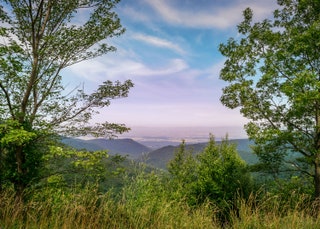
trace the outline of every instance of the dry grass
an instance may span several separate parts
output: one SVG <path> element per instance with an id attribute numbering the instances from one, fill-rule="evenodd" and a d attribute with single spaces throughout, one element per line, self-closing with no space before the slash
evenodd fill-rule
<path id="1" fill-rule="evenodd" d="M 1 205 L 0 214 L 0 228 L 19 228 L 24 229 L 43 228 L 62 229 L 75 228 L 79 229 L 102 228 L 135 228 L 139 229 L 144 228 L 216 228 L 212 223 L 212 218 L 211 214 L 205 206 L 192 211 L 189 207 L 182 203 L 162 203 L 160 208 L 153 210 L 147 205 L 137 209 L 125 204 L 121 201 L 116 202 L 107 195 L 99 196 L 93 191 L 88 191 L 79 195 L 68 195 L 68 198 L 61 196 L 59 204 L 55 198 L 48 198 L 42 201 L 30 199 L 26 204 L 19 204 L 15 203 L 15 196 L 9 193 L 2 193 L 0 200 Z"/>
<path id="2" fill-rule="evenodd" d="M 135 204 L 134 199 L 126 198 L 115 199 L 106 194 L 100 195 L 93 189 L 88 188 L 86 189 L 72 193 L 59 190 L 44 190 L 40 193 L 35 194 L 29 201 L 23 204 L 15 201 L 15 196 L 9 191 L 1 193 L 0 198 L 0 228 L 47 229 L 64 229 L 75 228 L 79 229 L 110 228 L 130 228 L 134 229 L 151 228 L 157 228 L 161 229 L 170 228 L 221 228 L 222 226 L 215 220 L 217 209 L 214 209 L 209 203 L 195 208 L 191 208 L 182 201 L 178 201 L 168 200 L 160 196 L 155 199 L 144 199 L 143 204 Z M 229 222 L 223 225 L 224 228 L 235 228 L 258 229 L 262 228 L 287 229 L 320 228 L 320 215 L 312 207 L 308 208 L 308 200 L 303 197 L 293 207 L 291 203 L 284 204 L 277 196 L 264 197 L 262 200 L 257 201 L 257 197 L 252 195 L 248 200 L 239 200 L 237 212 L 231 212 L 231 217 Z"/>
<path id="3" fill-rule="evenodd" d="M 303 229 L 320 228 L 320 213 L 316 211 L 316 209 L 312 207 L 311 203 L 308 197 L 301 196 L 298 202 L 296 202 L 294 206 L 290 203 L 286 203 L 282 201 L 279 197 L 275 196 L 265 197 L 257 203 L 257 198 L 252 195 L 247 202 L 243 200 L 239 201 L 239 210 L 237 214 L 238 216 L 233 215 L 232 220 L 232 228 L 261 229 Z"/>

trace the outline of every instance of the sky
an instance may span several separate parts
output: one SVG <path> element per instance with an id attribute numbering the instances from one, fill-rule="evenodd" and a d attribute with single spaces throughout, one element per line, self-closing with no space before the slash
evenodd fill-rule
<path id="1" fill-rule="evenodd" d="M 219 74 L 225 60 L 218 50 L 219 44 L 226 43 L 228 39 L 238 37 L 236 26 L 242 21 L 242 11 L 249 6 L 254 12 L 254 20 L 260 20 L 271 17 L 273 10 L 277 8 L 276 0 L 130 0 L 122 0 L 115 9 L 126 32 L 119 37 L 110 40 L 110 44 L 116 47 L 117 51 L 92 60 L 77 64 L 67 69 L 66 74 L 70 76 L 70 83 L 83 82 L 87 90 L 92 90 L 106 80 L 124 80 L 131 79 L 135 85 L 130 91 L 128 98 L 113 100 L 108 108 L 100 110 L 100 115 L 95 117 L 93 121 L 124 123 L 132 130 L 122 136 L 135 138 L 152 137 L 174 137 L 184 139 L 191 137 L 199 137 L 208 136 L 210 132 L 219 138 L 228 133 L 229 138 L 246 138 L 243 127 L 247 120 L 242 117 L 238 109 L 232 110 L 223 106 L 219 100 L 222 94 L 222 88 L 228 84 L 219 79 Z"/>

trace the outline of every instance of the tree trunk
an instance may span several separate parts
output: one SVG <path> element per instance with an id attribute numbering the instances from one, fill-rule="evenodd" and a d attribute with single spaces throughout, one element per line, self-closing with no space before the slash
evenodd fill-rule
<path id="1" fill-rule="evenodd" d="M 315 168 L 314 181 L 315 193 L 315 197 L 316 199 L 320 199 L 320 165 L 319 156 L 318 154 L 315 162 Z"/>
<path id="2" fill-rule="evenodd" d="M 319 107 L 317 103 L 316 110 L 316 142 L 315 142 L 317 147 L 316 148 L 316 154 L 314 160 L 314 178 L 315 198 L 318 202 L 320 199 L 320 110 L 317 108 Z"/>
<path id="3" fill-rule="evenodd" d="M 314 167 L 314 196 L 315 198 L 314 203 L 313 205 L 315 210 L 315 214 L 318 215 L 318 213 L 320 210 L 320 155 L 319 153 L 315 156 Z"/>
<path id="4" fill-rule="evenodd" d="M 4 171 L 3 167 L 4 159 L 2 155 L 3 155 L 1 146 L 0 148 L 0 192 L 2 192 L 3 188 L 3 175 Z"/>
<path id="5" fill-rule="evenodd" d="M 26 186 L 25 183 L 26 170 L 23 168 L 26 160 L 25 157 L 25 153 L 23 152 L 23 148 L 22 146 L 18 146 L 16 150 L 16 158 L 17 168 L 18 178 L 15 180 L 14 185 L 17 195 L 18 196 L 22 196 L 23 193 Z"/>

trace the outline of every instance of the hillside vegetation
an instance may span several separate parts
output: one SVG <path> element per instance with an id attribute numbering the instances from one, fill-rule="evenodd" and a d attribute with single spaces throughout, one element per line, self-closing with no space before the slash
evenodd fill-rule
<path id="1" fill-rule="evenodd" d="M 50 169 L 57 171 L 37 185 L 29 188 L 25 193 L 23 202 L 18 200 L 9 185 L 0 194 L 0 227 L 5 228 L 157 228 L 314 228 L 320 227 L 320 222 L 317 211 L 312 199 L 312 193 L 308 194 L 308 185 L 305 181 L 301 182 L 298 178 L 287 181 L 281 184 L 281 180 L 275 183 L 269 179 L 268 186 L 260 185 L 267 180 L 256 180 L 250 174 L 250 168 L 246 162 L 240 158 L 235 143 L 227 140 L 216 143 L 212 137 L 204 149 L 196 155 L 192 154 L 184 142 L 174 150 L 174 154 L 168 165 L 167 170 L 160 170 L 154 169 L 141 162 L 131 161 L 120 155 L 110 156 L 105 155 L 98 161 L 86 158 L 57 156 L 51 160 L 56 165 Z M 95 166 L 89 166 L 91 161 Z M 82 162 L 77 166 L 75 162 Z"/>
<path id="2" fill-rule="evenodd" d="M 180 146 L 167 145 L 154 150 L 143 145 L 131 139 L 95 139 L 87 140 L 71 138 L 62 138 L 62 142 L 65 144 L 80 150 L 83 149 L 90 151 L 107 150 L 109 155 L 113 155 L 118 154 L 122 156 L 128 156 L 128 158 L 133 159 L 144 162 L 156 168 L 166 169 L 168 162 L 173 159 L 174 153 Z M 252 151 L 251 147 L 253 144 L 253 142 L 247 139 L 237 139 L 233 140 L 230 140 L 230 142 L 235 144 L 238 150 L 240 157 L 244 160 L 249 164 L 253 164 L 258 162 L 258 158 Z M 186 142 L 186 149 L 195 155 L 203 151 L 206 146 L 209 142 L 197 143 L 191 143 Z M 217 145 L 221 143 L 221 141 L 217 141 Z"/>
<path id="3" fill-rule="evenodd" d="M 123 156 L 127 156 L 133 159 L 136 159 L 140 157 L 143 153 L 147 153 L 151 151 L 151 149 L 131 139 L 102 139 L 104 138 L 85 140 L 81 139 L 69 138 L 63 137 L 65 138 L 62 138 L 61 142 L 74 148 L 80 150 L 82 149 L 90 151 L 107 150 L 109 154 L 113 155 L 118 154 L 122 155 Z"/>
<path id="4" fill-rule="evenodd" d="M 174 152 L 180 147 L 178 146 L 167 146 L 160 148 L 150 152 L 145 156 L 146 163 L 151 165 L 157 168 L 166 169 L 168 162 L 173 159 L 174 155 Z M 253 143 L 247 139 L 238 139 L 236 140 L 230 140 L 230 142 L 235 144 L 238 150 L 240 157 L 244 160 L 249 164 L 252 164 L 257 163 L 258 159 L 256 155 L 254 154 L 253 153 L 250 147 Z M 204 150 L 208 143 L 204 143 L 188 144 L 188 142 L 186 142 L 186 150 L 190 151 L 191 153 L 195 155 L 200 153 L 200 152 Z M 217 145 L 221 143 L 221 141 L 217 141 Z"/>

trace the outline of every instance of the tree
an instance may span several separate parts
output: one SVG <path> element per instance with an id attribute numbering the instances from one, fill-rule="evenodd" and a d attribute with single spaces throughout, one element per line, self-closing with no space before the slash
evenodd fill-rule
<path id="1" fill-rule="evenodd" d="M 219 77 L 230 84 L 223 89 L 221 100 L 224 105 L 230 108 L 240 108 L 240 112 L 251 121 L 245 127 L 249 137 L 254 140 L 257 146 L 256 153 L 266 162 L 274 162 L 279 165 L 283 163 L 289 163 L 291 169 L 313 177 L 314 185 L 314 193 L 316 198 L 320 198 L 320 61 L 320 2 L 316 0 L 278 0 L 279 9 L 274 11 L 273 18 L 253 23 L 253 12 L 249 8 L 244 11 L 244 21 L 238 25 L 238 31 L 241 35 L 240 40 L 229 39 L 227 43 L 220 45 L 220 51 L 227 59 Z"/>
<path id="2" fill-rule="evenodd" d="M 194 162 L 194 159 L 192 155 L 192 152 L 188 151 L 186 148 L 185 140 L 183 140 L 178 149 L 175 150 L 174 155 L 174 159 L 170 160 L 167 166 L 168 172 L 176 179 L 182 181 L 186 179 L 188 177 L 190 177 L 190 173 L 192 170 L 191 168 L 195 166 L 193 160 Z"/>
<path id="3" fill-rule="evenodd" d="M 186 149 L 185 139 L 183 140 L 179 147 L 175 150 L 173 159 L 169 161 L 167 167 L 169 174 L 169 187 L 173 188 L 170 194 L 174 199 L 181 199 L 185 198 L 190 205 L 194 205 L 197 201 L 197 197 L 193 193 L 196 182 L 198 178 L 196 173 L 197 163 L 195 159 L 192 154 L 192 149 L 190 150 Z"/>
<path id="4" fill-rule="evenodd" d="M 203 204 L 207 200 L 209 200 L 222 208 L 226 206 L 230 201 L 233 201 L 238 194 L 244 198 L 249 196 L 252 186 L 252 180 L 247 165 L 239 156 L 235 144 L 231 144 L 226 137 L 220 144 L 217 144 L 213 136 L 211 134 L 209 142 L 204 150 L 195 156 L 194 158 L 191 153 L 186 151 L 185 146 L 185 142 L 183 141 L 179 148 L 175 153 L 174 158 L 168 163 L 168 171 L 171 176 L 171 184 L 176 192 L 178 191 L 178 198 L 185 198 L 188 202 L 188 204 L 193 205 Z M 176 193 L 170 192 L 171 195 Z"/>
<path id="5" fill-rule="evenodd" d="M 243 198 L 248 197 L 251 191 L 252 186 L 251 177 L 247 166 L 244 160 L 241 159 L 236 149 L 236 145 L 229 142 L 227 138 L 222 140 L 221 144 L 216 144 L 213 136 L 210 136 L 210 140 L 206 148 L 197 156 L 198 162 L 198 175 L 197 186 L 195 184 L 198 201 L 204 201 L 205 199 L 209 199 L 217 204 L 221 206 L 230 201 L 233 201 L 238 195 L 242 195 Z"/>
<path id="6" fill-rule="evenodd" d="M 102 108 L 110 105 L 110 100 L 127 96 L 130 88 L 134 85 L 128 80 L 122 83 L 118 81 L 114 82 L 108 81 L 104 82 L 92 94 L 87 94 L 83 88 L 77 88 L 68 94 L 64 90 L 61 73 L 63 69 L 74 64 L 100 56 L 116 49 L 112 46 L 108 46 L 106 39 L 121 35 L 124 31 L 116 14 L 112 10 L 120 0 L 4 0 L 0 6 L 0 122 L 1 126 L 0 157 L 10 161 L 15 168 L 9 176 L 17 191 L 21 193 L 32 179 L 31 172 L 41 164 L 41 154 L 34 158 L 39 150 L 46 151 L 46 145 L 41 143 L 51 134 L 98 135 L 112 135 L 129 130 L 122 124 L 105 123 L 89 124 L 92 115 L 96 113 L 98 108 Z M 24 136 L 26 138 L 13 139 L 14 133 Z M 75 17 L 81 12 L 81 17 Z M 6 171 L 0 171 L 2 175 Z"/>

